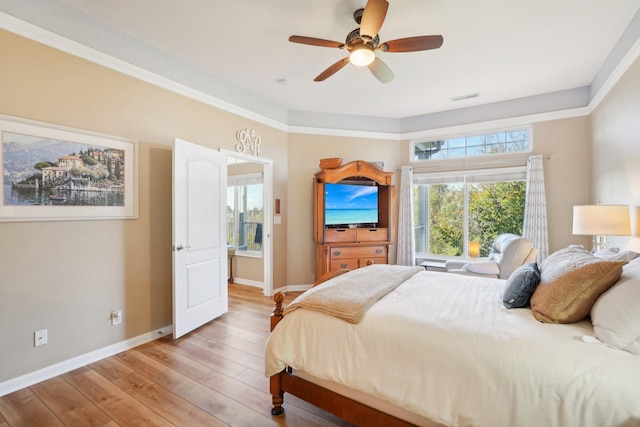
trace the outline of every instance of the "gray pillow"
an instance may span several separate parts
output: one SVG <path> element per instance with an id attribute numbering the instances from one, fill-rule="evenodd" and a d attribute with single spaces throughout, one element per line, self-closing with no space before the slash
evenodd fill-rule
<path id="1" fill-rule="evenodd" d="M 522 308 L 530 306 L 530 299 L 534 292 L 540 280 L 540 273 L 536 262 L 532 262 L 518 267 L 511 275 L 507 281 L 503 296 L 503 303 L 508 309 L 515 308 Z"/>

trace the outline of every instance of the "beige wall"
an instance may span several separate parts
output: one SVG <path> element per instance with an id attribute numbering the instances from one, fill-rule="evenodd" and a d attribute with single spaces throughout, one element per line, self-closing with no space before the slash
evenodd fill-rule
<path id="1" fill-rule="evenodd" d="M 547 201 L 548 231 L 549 239 L 549 254 L 571 244 L 582 244 L 588 247 L 590 243 L 588 237 L 572 235 L 572 213 L 574 205 L 588 203 L 590 191 L 590 121 L 589 117 L 574 118 L 537 123 L 533 125 L 534 153 L 552 157 L 544 160 L 545 190 Z"/>
<path id="2" fill-rule="evenodd" d="M 408 142 L 344 137 L 291 134 L 245 119 L 5 32 L 0 32 L 0 54 L 9 59 L 0 70 L 0 113 L 139 140 L 140 157 L 139 220 L 0 223 L 0 338 L 0 382 L 166 326 L 171 323 L 171 145 L 175 136 L 211 147 L 233 150 L 236 131 L 250 127 L 262 137 L 263 156 L 274 161 L 274 198 L 281 199 L 281 224 L 273 227 L 274 286 L 308 284 L 314 281 L 314 247 L 312 237 L 312 180 L 321 158 L 342 157 L 345 162 L 356 160 L 383 161 L 386 171 L 395 171 L 407 162 Z M 545 162 L 551 251 L 580 240 L 571 235 L 571 206 L 590 201 L 590 118 L 584 117 L 534 124 L 534 151 L 553 157 Z M 609 99 L 600 107 L 594 119 L 595 173 L 605 175 L 604 169 L 625 161 L 624 172 L 616 171 L 615 185 L 628 185 L 619 198 L 633 198 L 638 205 L 640 185 L 630 185 L 627 176 L 633 173 L 627 158 L 607 148 L 607 163 L 601 160 L 600 144 L 617 144 L 623 130 L 625 144 L 638 144 L 638 127 L 631 122 L 640 115 L 637 107 L 639 71 L 637 63 L 629 79 L 626 75 Z M 49 345 L 33 348 L 33 330 L 48 328 Z M 123 327 L 111 327 L 108 317 L 112 309 L 124 309 Z M 601 130 L 614 114 L 616 126 L 605 132 Z M 610 190 L 596 185 L 597 197 Z M 397 173 L 393 184 L 399 185 Z"/>
<path id="3" fill-rule="evenodd" d="M 0 32 L 0 56 L 8 59 L 0 70 L 0 113 L 139 140 L 139 219 L 131 220 L 18 223 L 0 223 L 0 335 L 2 342 L 0 349 L 0 382 L 157 329 L 172 324 L 171 295 L 171 144 L 176 136 L 205 146 L 234 150 L 235 132 L 248 127 L 255 130 L 262 138 L 263 156 L 274 160 L 274 196 L 286 200 L 287 138 L 286 133 L 228 113 L 5 32 Z M 286 275 L 281 254 L 286 253 L 286 219 L 281 226 L 274 226 L 274 283 L 284 283 Z M 33 331 L 45 328 L 49 331 L 49 345 L 33 348 Z M 122 327 L 112 327 L 108 319 L 112 309 L 124 309 L 124 321 Z"/>
<path id="4" fill-rule="evenodd" d="M 593 158 L 591 203 L 601 202 L 605 204 L 626 204 L 631 205 L 633 237 L 612 237 L 608 238 L 612 245 L 640 252 L 640 243 L 637 211 L 640 204 L 640 59 L 637 59 L 592 114 L 592 135 L 593 140 L 592 153 Z"/>

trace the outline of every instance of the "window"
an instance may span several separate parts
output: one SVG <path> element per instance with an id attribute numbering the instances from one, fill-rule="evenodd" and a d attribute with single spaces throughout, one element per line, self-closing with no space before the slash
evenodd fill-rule
<path id="1" fill-rule="evenodd" d="M 414 213 L 416 254 L 455 257 L 466 255 L 469 241 L 480 241 L 480 257 L 487 257 L 493 242 L 498 235 L 505 233 L 522 234 L 526 188 L 525 177 L 525 167 L 516 167 L 477 171 L 469 171 L 433 174 L 420 174 L 414 176 Z"/>
<path id="2" fill-rule="evenodd" d="M 457 158 L 529 151 L 529 129 L 515 129 L 517 130 L 496 131 L 496 132 L 422 141 L 413 142 L 413 161 L 432 160 L 440 160 Z"/>
<path id="3" fill-rule="evenodd" d="M 227 198 L 227 243 L 235 248 L 237 252 L 253 253 L 262 253 L 263 203 L 263 194 L 262 173 L 236 175 L 228 177 Z"/>

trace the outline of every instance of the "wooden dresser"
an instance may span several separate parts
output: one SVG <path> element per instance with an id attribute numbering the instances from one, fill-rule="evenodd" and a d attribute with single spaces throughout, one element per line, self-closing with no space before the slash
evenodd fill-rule
<path id="1" fill-rule="evenodd" d="M 392 243 L 391 236 L 391 213 L 396 190 L 391 184 L 392 173 L 383 171 L 372 164 L 364 161 L 355 161 L 333 169 L 323 169 L 315 175 L 314 186 L 314 240 L 316 244 L 316 279 L 329 272 L 345 268 L 354 269 L 373 264 L 387 264 L 389 260 L 389 248 Z M 355 183 L 365 180 L 367 185 L 378 185 L 378 223 L 366 227 L 348 228 L 332 228 L 325 224 L 324 184 L 343 182 Z"/>

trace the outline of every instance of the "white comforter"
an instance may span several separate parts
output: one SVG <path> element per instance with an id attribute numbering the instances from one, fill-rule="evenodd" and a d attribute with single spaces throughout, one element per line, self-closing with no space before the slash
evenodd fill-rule
<path id="1" fill-rule="evenodd" d="M 271 376 L 288 366 L 302 370 L 316 377 L 345 385 L 390 402 L 409 411 L 446 425 L 484 427 L 516 426 L 605 427 L 640 425 L 640 357 L 599 343 L 585 342 L 584 337 L 593 337 L 593 331 L 588 321 L 567 325 L 541 324 L 534 319 L 529 309 L 506 310 L 500 299 L 505 281 L 434 272 L 420 272 L 375 304 L 359 324 L 351 324 L 322 313 L 301 309 L 285 316 L 272 333 L 266 349 L 266 375 Z"/>

